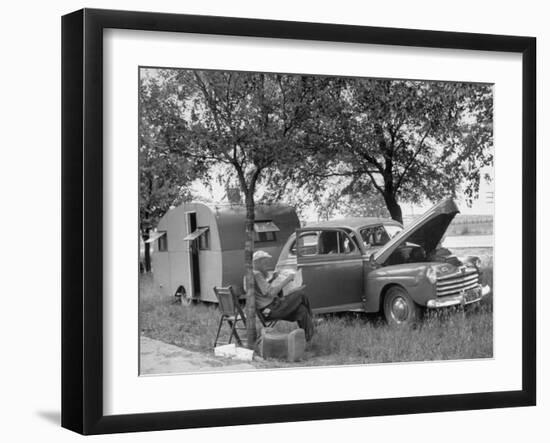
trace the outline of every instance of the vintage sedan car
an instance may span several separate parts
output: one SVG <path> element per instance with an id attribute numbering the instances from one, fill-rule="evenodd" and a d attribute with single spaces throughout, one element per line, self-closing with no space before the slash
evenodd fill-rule
<path id="1" fill-rule="evenodd" d="M 278 273 L 299 272 L 314 312 L 323 313 L 350 311 L 377 312 L 382 310 L 389 324 L 400 324 L 413 323 L 419 319 L 423 308 L 431 309 L 475 303 L 490 292 L 490 288 L 480 284 L 481 271 L 479 258 L 471 256 L 459 258 L 441 246 L 442 239 L 450 223 L 459 211 L 453 199 L 446 199 L 433 207 L 406 228 L 394 220 L 375 218 L 352 218 L 324 222 L 302 228 L 292 234 L 282 249 L 275 269 Z"/>

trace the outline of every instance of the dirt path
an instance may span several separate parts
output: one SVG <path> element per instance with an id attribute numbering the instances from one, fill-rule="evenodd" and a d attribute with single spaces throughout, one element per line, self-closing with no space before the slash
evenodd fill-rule
<path id="1" fill-rule="evenodd" d="M 199 372 L 239 371 L 254 369 L 256 368 L 251 364 L 219 358 L 202 353 L 187 350 L 174 345 L 170 345 L 163 342 L 142 336 L 140 338 L 140 375 L 152 375 Z"/>

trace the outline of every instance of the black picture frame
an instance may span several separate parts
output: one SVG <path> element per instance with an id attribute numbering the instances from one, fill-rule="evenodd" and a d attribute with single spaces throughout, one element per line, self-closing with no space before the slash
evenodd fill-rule
<path id="1" fill-rule="evenodd" d="M 83 434 L 93 434 L 295 421 L 525 406 L 536 405 L 536 103 L 536 38 L 402 29 L 172 14 L 83 9 L 64 16 L 62 20 L 62 414 L 62 426 Z M 103 129 L 103 30 L 107 28 L 326 41 L 433 48 L 446 48 L 517 53 L 522 54 L 522 187 L 523 202 L 522 313 L 522 390 L 513 391 L 413 397 L 217 409 L 106 416 L 103 412 L 103 319 L 102 276 L 103 254 L 103 149 L 102 145 Z"/>

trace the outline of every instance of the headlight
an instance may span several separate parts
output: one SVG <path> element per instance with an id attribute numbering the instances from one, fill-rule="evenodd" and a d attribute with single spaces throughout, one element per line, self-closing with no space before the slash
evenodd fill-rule
<path id="1" fill-rule="evenodd" d="M 437 280 L 437 275 L 436 270 L 435 268 L 430 266 L 430 267 L 427 268 L 426 275 L 427 278 L 430 283 L 435 284 Z"/>
<path id="2" fill-rule="evenodd" d="M 467 265 L 474 266 L 479 269 L 481 268 L 482 263 L 480 258 L 476 256 L 467 256 L 462 259 L 462 262 Z"/>

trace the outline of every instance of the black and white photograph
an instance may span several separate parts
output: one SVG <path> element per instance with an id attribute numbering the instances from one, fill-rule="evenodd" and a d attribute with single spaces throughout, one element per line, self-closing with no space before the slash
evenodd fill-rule
<path id="1" fill-rule="evenodd" d="M 490 359 L 494 357 L 493 304 L 496 296 L 493 281 L 493 239 L 495 188 L 493 132 L 494 85 L 490 83 L 455 82 L 432 79 L 379 78 L 139 66 L 137 91 L 139 106 L 139 312 L 139 372 L 140 376 L 212 372 L 458 360 Z"/>

